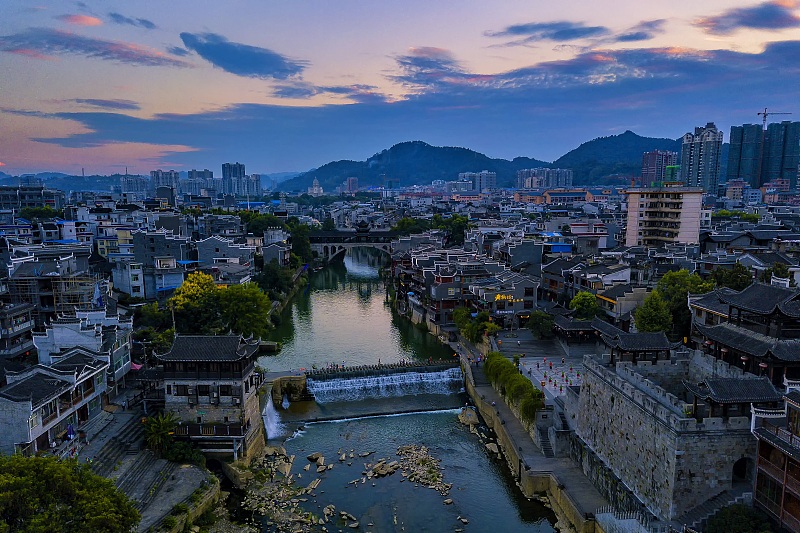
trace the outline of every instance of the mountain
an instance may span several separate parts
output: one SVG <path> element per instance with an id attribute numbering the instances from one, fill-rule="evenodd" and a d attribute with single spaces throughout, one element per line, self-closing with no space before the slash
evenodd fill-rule
<path id="1" fill-rule="evenodd" d="M 374 155 L 365 161 L 356 161 L 344 160 L 328 163 L 314 170 L 303 173 L 280 184 L 279 188 L 283 190 L 306 190 L 316 178 L 324 190 L 331 192 L 350 176 L 358 178 L 360 187 L 383 185 L 383 176 L 389 179 L 398 180 L 401 186 L 408 186 L 418 184 L 429 184 L 434 180 L 456 181 L 459 173 L 487 170 L 496 172 L 498 185 L 506 187 L 515 186 L 516 170 L 547 166 L 547 162 L 525 157 L 518 157 L 511 161 L 490 158 L 483 154 L 465 148 L 449 147 L 435 147 L 421 141 L 410 141 L 397 144 Z"/>
<path id="2" fill-rule="evenodd" d="M 613 176 L 621 176 L 628 177 L 641 175 L 642 153 L 658 149 L 680 153 L 682 141 L 664 138 L 656 138 L 642 137 L 629 130 L 621 134 L 607 137 L 600 137 L 584 143 L 552 162 L 554 167 L 574 170 L 574 185 L 602 185 L 604 177 Z"/>

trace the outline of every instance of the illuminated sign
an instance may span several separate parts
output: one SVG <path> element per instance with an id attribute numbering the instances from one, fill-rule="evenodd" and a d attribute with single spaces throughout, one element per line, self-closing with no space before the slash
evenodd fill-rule
<path id="1" fill-rule="evenodd" d="M 507 295 L 497 294 L 495 297 L 495 301 L 506 300 L 513 301 L 513 299 L 514 299 L 512 295 Z"/>

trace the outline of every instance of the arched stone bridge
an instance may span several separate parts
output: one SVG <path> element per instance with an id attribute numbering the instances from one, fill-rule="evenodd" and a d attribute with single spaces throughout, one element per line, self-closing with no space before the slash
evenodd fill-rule
<path id="1" fill-rule="evenodd" d="M 403 233 L 391 231 L 379 231 L 373 232 L 358 230 L 356 231 L 316 231 L 309 234 L 309 239 L 312 251 L 320 258 L 329 260 L 340 254 L 344 253 L 350 249 L 358 247 L 370 247 L 391 253 L 391 241 L 400 237 Z"/>

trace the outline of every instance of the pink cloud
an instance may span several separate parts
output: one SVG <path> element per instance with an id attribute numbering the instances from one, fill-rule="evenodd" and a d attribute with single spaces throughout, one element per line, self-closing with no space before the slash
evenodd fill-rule
<path id="1" fill-rule="evenodd" d="M 79 26 L 98 26 L 103 25 L 103 21 L 98 18 L 86 15 L 64 15 L 57 17 L 60 20 L 67 23 Z"/>

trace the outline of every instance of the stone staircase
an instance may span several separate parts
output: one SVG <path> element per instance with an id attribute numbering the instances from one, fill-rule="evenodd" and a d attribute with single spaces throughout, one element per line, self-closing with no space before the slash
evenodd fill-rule
<path id="1" fill-rule="evenodd" d="M 539 434 L 539 439 L 541 447 L 542 452 L 546 458 L 554 458 L 554 453 L 551 444 L 549 440 L 548 432 L 546 428 L 538 427 L 537 430 Z"/>
<path id="2" fill-rule="evenodd" d="M 743 484 L 722 492 L 698 506 L 694 508 L 680 518 L 680 522 L 687 527 L 701 532 L 704 529 L 706 521 L 713 516 L 724 507 L 735 504 L 741 504 L 752 498 L 752 489 L 748 484 Z"/>
<path id="3" fill-rule="evenodd" d="M 165 461 L 163 467 L 158 470 L 157 474 L 146 486 L 141 498 L 137 500 L 136 505 L 137 509 L 141 510 L 151 503 L 158 495 L 163 485 L 172 475 L 179 465 L 177 463 Z"/>
<path id="4" fill-rule="evenodd" d="M 104 477 L 109 477 L 123 457 L 131 450 L 136 455 L 142 447 L 143 441 L 144 428 L 138 416 L 135 416 L 123 426 L 118 434 L 110 439 L 100 450 L 97 456 L 92 463 L 92 468 L 95 473 Z"/>

